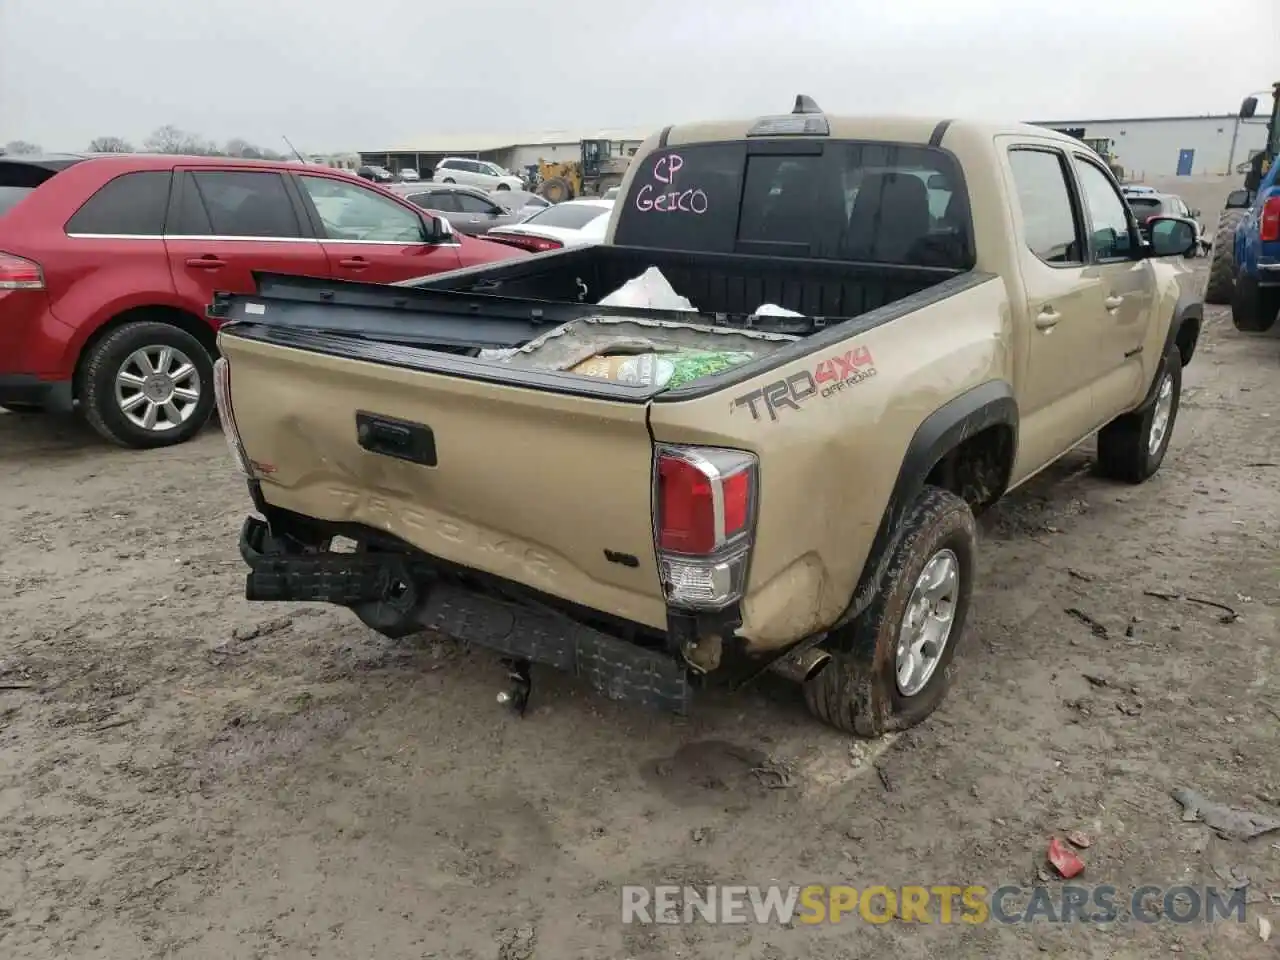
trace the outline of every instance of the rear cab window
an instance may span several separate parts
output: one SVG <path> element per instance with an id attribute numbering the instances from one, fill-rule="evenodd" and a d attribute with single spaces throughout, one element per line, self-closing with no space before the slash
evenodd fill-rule
<path id="1" fill-rule="evenodd" d="M 974 263 L 972 228 L 967 190 L 957 161 L 946 150 L 922 145 L 864 141 L 779 139 L 696 144 L 658 151 L 644 159 L 619 213 L 614 242 L 625 245 L 706 252 L 737 253 L 970 269 Z"/>

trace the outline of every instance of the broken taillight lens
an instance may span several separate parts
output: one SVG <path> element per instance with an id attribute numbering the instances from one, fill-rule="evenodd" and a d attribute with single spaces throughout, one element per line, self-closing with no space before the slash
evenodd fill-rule
<path id="1" fill-rule="evenodd" d="M 44 276 L 40 264 L 30 260 L 0 251 L 0 290 L 41 290 L 45 288 Z"/>
<path id="2" fill-rule="evenodd" d="M 654 470 L 655 542 L 664 589 L 668 602 L 675 606 L 699 609 L 720 609 L 742 597 L 753 539 L 758 491 L 758 459 L 751 453 L 719 448 L 663 445 L 656 448 Z"/>
<path id="3" fill-rule="evenodd" d="M 230 366 L 224 356 L 214 362 L 214 384 L 215 402 L 220 423 L 233 461 L 238 471 L 251 480 L 255 476 L 250 461 L 243 446 L 235 420 L 231 400 L 230 385 Z"/>
<path id="4" fill-rule="evenodd" d="M 1265 242 L 1272 242 L 1280 240 L 1280 196 L 1272 196 L 1264 203 L 1261 214 L 1260 229 L 1260 241 Z"/>

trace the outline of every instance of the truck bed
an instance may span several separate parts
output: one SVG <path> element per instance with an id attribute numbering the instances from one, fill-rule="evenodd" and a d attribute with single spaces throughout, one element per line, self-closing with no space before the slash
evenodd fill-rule
<path id="1" fill-rule="evenodd" d="M 402 284 L 387 285 L 259 273 L 257 295 L 218 295 L 210 314 L 229 323 L 227 334 L 357 360 L 558 392 L 635 402 L 652 398 L 659 390 L 553 371 L 513 367 L 477 358 L 481 351 L 519 348 L 572 321 L 611 318 L 726 328 L 800 339 L 862 317 L 869 326 L 946 296 L 980 279 L 976 274 L 951 269 L 681 252 L 601 244 L 455 271 Z M 693 304 L 695 311 L 597 305 L 598 301 L 650 267 L 657 267 L 674 289 Z M 805 345 L 793 342 L 770 351 L 777 363 L 805 351 Z M 767 303 L 803 314 L 799 318 L 752 314 Z M 722 386 L 737 374 L 751 375 L 756 362 L 714 378 Z"/>

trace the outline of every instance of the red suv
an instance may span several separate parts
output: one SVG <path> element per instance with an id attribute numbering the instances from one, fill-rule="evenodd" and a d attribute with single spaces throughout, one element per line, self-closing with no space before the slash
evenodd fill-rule
<path id="1" fill-rule="evenodd" d="M 0 405 L 10 410 L 79 410 L 103 436 L 125 447 L 158 447 L 186 441 L 200 429 L 213 408 L 212 370 L 216 323 L 205 316 L 214 291 L 254 293 L 252 270 L 384 283 L 527 255 L 513 247 L 464 236 L 395 195 L 337 170 L 290 163 L 138 154 L 105 156 L 0 157 Z"/>

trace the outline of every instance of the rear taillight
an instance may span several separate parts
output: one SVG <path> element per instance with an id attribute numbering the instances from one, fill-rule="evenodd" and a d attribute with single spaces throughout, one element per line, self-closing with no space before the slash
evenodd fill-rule
<path id="1" fill-rule="evenodd" d="M 758 491 L 758 459 L 751 453 L 719 448 L 663 445 L 656 448 L 654 474 L 655 543 L 663 586 L 668 602 L 675 607 L 718 610 L 742 597 L 753 539 Z"/>
<path id="2" fill-rule="evenodd" d="M 251 480 L 255 475 L 242 443 L 235 420 L 231 400 L 230 385 L 230 367 L 224 356 L 214 363 L 214 390 L 216 407 L 220 423 L 233 461 L 238 471 Z"/>
<path id="3" fill-rule="evenodd" d="M 557 240 L 525 235 L 509 234 L 502 234 L 498 235 L 488 234 L 487 239 L 503 243 L 533 252 L 543 252 L 563 248 L 563 243 Z"/>
<path id="4" fill-rule="evenodd" d="M 1280 239 L 1280 196 L 1272 196 L 1263 204 L 1260 226 L 1260 239 L 1264 242 L 1272 242 Z"/>
<path id="5" fill-rule="evenodd" d="M 41 290 L 45 287 L 42 269 L 38 263 L 12 254 L 0 252 L 0 290 Z"/>

